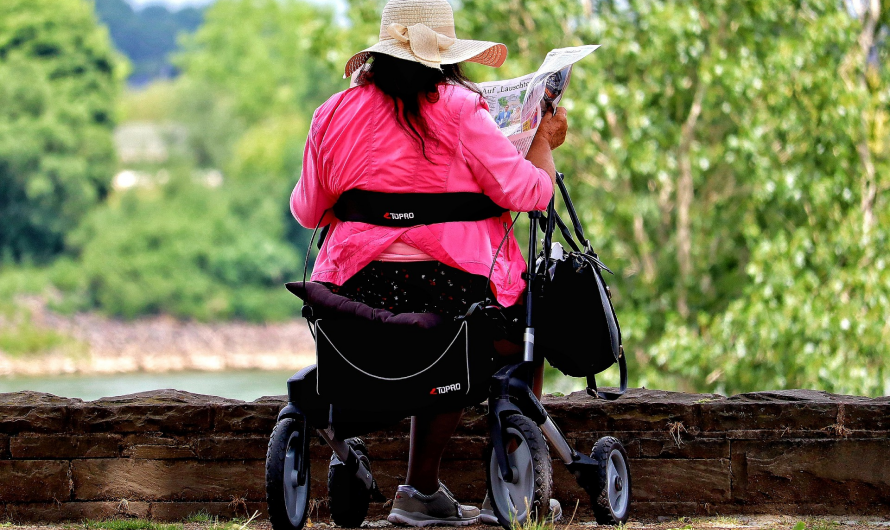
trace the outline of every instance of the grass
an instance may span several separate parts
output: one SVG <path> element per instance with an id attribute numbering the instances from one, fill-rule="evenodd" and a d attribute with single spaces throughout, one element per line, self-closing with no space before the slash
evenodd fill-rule
<path id="1" fill-rule="evenodd" d="M 20 310 L 9 316 L 3 315 L 0 319 L 6 321 L 0 331 L 0 350 L 9 356 L 15 358 L 19 358 L 31 355 L 40 355 L 56 350 L 63 349 L 67 351 L 76 352 L 80 351 L 83 345 L 79 341 L 50 329 L 40 327 L 33 324 L 30 312 Z"/>
<path id="2" fill-rule="evenodd" d="M 54 286 L 47 268 L 24 266 L 6 267 L 0 272 L 0 351 L 10 357 L 17 358 L 43 354 L 53 351 L 63 351 L 67 354 L 77 355 L 86 351 L 84 344 L 65 334 L 35 324 L 32 310 L 26 300 L 32 298 L 52 301 L 60 296 Z"/>
<path id="3" fill-rule="evenodd" d="M 107 520 L 87 520 L 82 523 L 82 528 L 89 530 L 183 530 L 183 523 L 168 523 L 170 524 L 157 523 L 142 519 L 109 519 Z"/>
<path id="4" fill-rule="evenodd" d="M 143 519 L 108 519 L 104 520 L 86 520 L 80 525 L 71 529 L 100 530 L 184 530 L 184 523 L 159 523 Z M 259 515 L 259 511 L 247 518 L 235 518 L 227 522 L 220 522 L 218 516 L 212 516 L 204 510 L 190 514 L 183 522 L 188 523 L 209 524 L 210 530 L 247 530 Z"/>
<path id="5" fill-rule="evenodd" d="M 209 523 L 218 524 L 218 517 L 212 516 L 205 510 L 201 510 L 191 514 L 183 521 L 189 523 Z"/>
<path id="6" fill-rule="evenodd" d="M 513 520 L 511 526 L 513 530 L 558 530 L 556 521 L 553 518 L 552 512 L 549 520 L 545 517 L 543 521 L 538 521 L 537 517 L 527 517 L 524 523 L 520 524 Z M 567 523 L 563 526 L 563 530 L 567 530 L 574 520 L 580 501 L 576 501 L 573 513 Z M 620 530 L 626 530 L 626 525 L 620 525 L 615 529 Z M 528 504 L 528 499 L 526 499 L 526 512 L 531 513 Z"/>

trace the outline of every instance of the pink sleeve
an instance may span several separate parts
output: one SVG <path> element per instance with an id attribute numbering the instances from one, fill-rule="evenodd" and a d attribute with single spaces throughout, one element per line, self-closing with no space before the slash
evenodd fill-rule
<path id="1" fill-rule="evenodd" d="M 301 176 L 292 193 L 290 201 L 291 212 L 301 225 L 307 228 L 315 228 L 325 210 L 332 207 L 336 200 L 322 185 L 318 164 L 318 150 L 315 135 L 316 116 L 314 116 L 304 151 Z M 322 225 L 329 223 L 333 218 L 330 212 Z"/>
<path id="2" fill-rule="evenodd" d="M 487 195 L 497 204 L 512 211 L 522 211 L 545 210 L 553 194 L 553 185 L 548 174 L 521 156 L 510 142 L 500 131 L 479 97 L 474 94 L 464 101 L 461 111 L 460 134 L 460 145 L 466 161 L 483 191 Z"/>

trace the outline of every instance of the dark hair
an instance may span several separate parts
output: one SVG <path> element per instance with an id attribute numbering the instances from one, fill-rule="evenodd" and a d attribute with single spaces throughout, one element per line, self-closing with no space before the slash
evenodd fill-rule
<path id="1" fill-rule="evenodd" d="M 423 155 L 428 160 L 425 149 L 425 136 L 436 136 L 420 112 L 420 98 L 424 96 L 429 103 L 434 103 L 439 100 L 438 84 L 449 83 L 462 86 L 480 95 L 480 91 L 464 74 L 459 64 L 442 65 L 442 70 L 425 66 L 421 63 L 402 59 L 380 53 L 372 53 L 369 64 L 360 74 L 356 82 L 360 85 L 373 84 L 393 100 L 394 109 L 398 123 L 408 134 L 413 136 L 419 141 Z"/>

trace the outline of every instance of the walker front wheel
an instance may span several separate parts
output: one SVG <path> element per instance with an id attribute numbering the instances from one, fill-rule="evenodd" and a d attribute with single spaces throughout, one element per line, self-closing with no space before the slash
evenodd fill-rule
<path id="1" fill-rule="evenodd" d="M 510 529 L 516 524 L 523 525 L 530 516 L 536 521 L 544 521 L 548 512 L 552 486 L 552 465 L 546 442 L 539 428 L 530 418 L 517 414 L 505 418 L 503 422 L 504 434 L 503 439 L 507 453 L 507 460 L 513 472 L 513 482 L 505 481 L 500 471 L 493 448 L 489 446 L 486 452 L 488 464 L 486 471 L 488 493 L 494 513 L 502 527 Z"/>
<path id="2" fill-rule="evenodd" d="M 302 530 L 308 515 L 310 476 L 309 440 L 305 418 L 301 417 L 295 418 L 284 418 L 276 424 L 269 442 L 266 461 L 266 494 L 270 521 L 274 530 Z"/>
<path id="3" fill-rule="evenodd" d="M 597 462 L 599 474 L 597 482 L 599 487 L 597 491 L 591 491 L 591 501 L 597 524 L 604 525 L 615 525 L 624 523 L 628 520 L 631 497 L 631 478 L 626 451 L 620 442 L 614 437 L 603 437 L 596 442 L 591 457 Z"/>

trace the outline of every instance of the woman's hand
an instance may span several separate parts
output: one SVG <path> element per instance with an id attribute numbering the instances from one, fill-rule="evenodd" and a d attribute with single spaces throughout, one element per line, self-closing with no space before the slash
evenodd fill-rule
<path id="1" fill-rule="evenodd" d="M 555 116 L 550 110 L 542 116 L 541 123 L 536 134 L 536 138 L 540 136 L 547 140 L 551 150 L 558 148 L 565 140 L 568 126 L 567 119 L 567 113 L 565 107 L 559 107 L 556 111 Z"/>
<path id="2" fill-rule="evenodd" d="M 555 178 L 556 172 L 553 160 L 552 151 L 564 143 L 568 125 L 565 108 L 561 107 L 556 110 L 555 116 L 550 110 L 544 115 L 526 157 L 532 164 L 548 173 L 555 189 L 556 185 Z"/>

